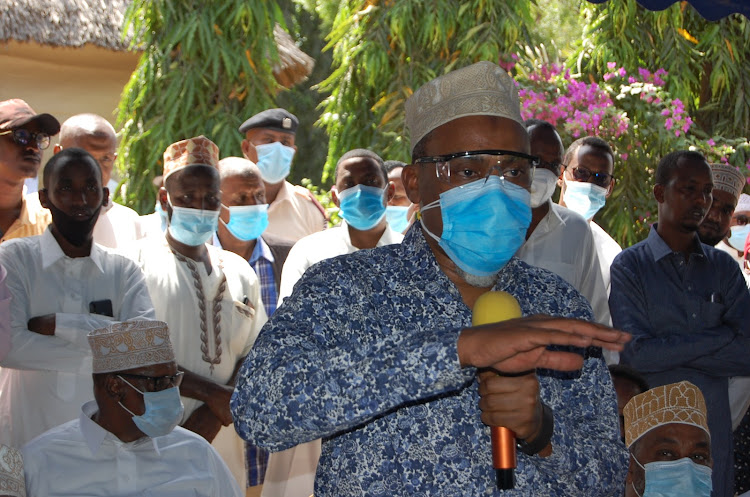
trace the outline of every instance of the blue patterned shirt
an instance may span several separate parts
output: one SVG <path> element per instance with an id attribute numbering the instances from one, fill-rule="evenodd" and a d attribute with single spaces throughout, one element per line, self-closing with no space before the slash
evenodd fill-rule
<path id="1" fill-rule="evenodd" d="M 499 495 L 491 462 L 490 429 L 481 422 L 476 369 L 460 367 L 456 345 L 460 331 L 471 324 L 471 311 L 462 301 L 459 291 L 441 271 L 418 226 L 413 227 L 402 243 L 328 259 L 308 269 L 290 296 L 267 323 L 240 370 L 231 403 L 236 428 L 242 437 L 275 452 L 318 438 L 324 438 L 315 484 L 315 497 L 354 495 L 389 496 L 465 496 Z M 501 493 L 510 496 L 622 496 L 628 456 L 620 440 L 614 391 L 599 349 L 599 354 L 587 355 L 582 371 L 563 379 L 538 371 L 542 399 L 554 412 L 553 454 L 546 458 L 519 453 L 516 490 Z M 559 277 L 514 258 L 501 270 L 495 289 L 511 292 L 518 300 L 525 315 L 540 313 L 591 319 L 591 310 L 585 299 Z"/>

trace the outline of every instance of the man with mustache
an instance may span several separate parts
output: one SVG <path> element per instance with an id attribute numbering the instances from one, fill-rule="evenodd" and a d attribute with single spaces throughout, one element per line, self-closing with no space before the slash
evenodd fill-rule
<path id="1" fill-rule="evenodd" d="M 49 114 L 38 114 L 22 99 L 12 99 L 0 102 L 0 243 L 10 239 L 41 234 L 50 223 L 50 213 L 43 209 L 36 194 L 24 195 L 24 183 L 27 178 L 36 178 L 41 163 L 42 153 L 50 144 L 50 136 L 56 135 L 60 129 L 59 121 Z"/>
<path id="2" fill-rule="evenodd" d="M 0 365 L 0 442 L 19 447 L 45 431 L 77 417 L 81 404 L 93 399 L 93 385 L 91 377 L 92 357 L 86 338 L 87 333 L 117 321 L 156 318 L 143 274 L 135 263 L 94 243 L 92 233 L 101 209 L 108 199 L 108 190 L 102 187 L 100 167 L 95 159 L 82 149 L 71 148 L 56 154 L 46 165 L 43 176 L 43 188 L 39 193 L 40 204 L 50 210 L 53 222 L 41 235 L 11 240 L 0 245 L 0 264 L 8 271 L 6 282 L 11 295 L 11 349 Z"/>
<path id="3" fill-rule="evenodd" d="M 653 192 L 658 204 L 658 223 L 653 226 L 647 239 L 623 251 L 614 261 L 611 268 L 612 288 L 609 302 L 614 327 L 633 333 L 633 339 L 621 354 L 621 362 L 641 371 L 652 387 L 683 381 L 692 382 L 704 393 L 707 407 L 713 459 L 713 485 L 715 497 L 733 496 L 732 429 L 728 396 L 728 377 L 750 375 L 750 363 L 747 359 L 747 351 L 750 346 L 750 295 L 737 265 L 728 254 L 700 242 L 697 232 L 712 203 L 712 194 L 715 186 L 710 166 L 699 152 L 677 151 L 666 155 L 657 167 Z"/>

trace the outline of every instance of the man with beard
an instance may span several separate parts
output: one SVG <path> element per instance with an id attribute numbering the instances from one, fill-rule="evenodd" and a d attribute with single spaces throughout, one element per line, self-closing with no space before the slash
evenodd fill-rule
<path id="1" fill-rule="evenodd" d="M 403 242 L 327 259 L 309 268 L 263 330 L 240 371 L 231 404 L 236 427 L 246 439 L 275 451 L 318 438 L 324 439 L 314 487 L 316 497 L 356 495 L 503 495 L 496 487 L 491 457 L 489 426 L 507 426 L 520 442 L 514 496 L 548 495 L 553 487 L 557 496 L 620 496 L 627 454 L 619 436 L 615 395 L 598 346 L 620 349 L 629 335 L 591 322 L 591 307 L 574 288 L 548 271 L 528 265 L 512 256 L 523 243 L 530 219 L 529 194 L 535 158 L 529 154 L 529 138 L 521 120 L 516 84 L 500 66 L 484 61 L 440 76 L 415 92 L 406 103 L 406 119 L 411 135 L 412 161 L 401 174 L 410 201 L 420 205 L 421 219 L 408 230 Z M 492 289 L 511 293 L 525 318 L 472 328 L 472 309 L 480 296 Z M 542 368 L 577 372 L 573 375 Z M 564 346 L 547 350 L 548 343 Z"/>
<path id="2" fill-rule="evenodd" d="M 41 161 L 42 153 L 50 144 L 50 136 L 57 134 L 60 129 L 60 123 L 50 114 L 38 114 L 24 101 L 17 98 L 0 102 L 0 242 L 14 238 L 37 235 L 41 234 L 51 222 L 49 212 L 40 205 L 36 193 L 24 196 L 24 183 L 27 178 L 36 178 Z"/>
<path id="3" fill-rule="evenodd" d="M 712 194 L 713 200 L 710 208 L 698 229 L 698 235 L 702 243 L 715 247 L 730 236 L 730 226 L 734 212 L 745 184 L 745 178 L 734 166 L 723 164 L 711 164 L 714 187 Z M 745 239 L 740 241 L 743 248 Z"/>
<path id="4" fill-rule="evenodd" d="M 641 372 L 652 387 L 686 380 L 694 384 L 705 394 L 711 438 L 711 451 L 714 460 L 713 485 L 715 497 L 733 496 L 732 429 L 728 396 L 728 377 L 750 375 L 750 363 L 747 359 L 747 351 L 750 346 L 750 297 L 737 264 L 724 252 L 700 243 L 697 231 L 711 205 L 714 183 L 710 166 L 699 152 L 677 151 L 664 156 L 657 167 L 653 192 L 658 204 L 658 223 L 652 227 L 647 239 L 623 251 L 615 260 L 611 268 L 612 284 L 610 307 L 614 326 L 632 333 L 634 338 L 621 354 L 621 361 Z"/>
<path id="5" fill-rule="evenodd" d="M 0 442 L 19 447 L 46 430 L 77 417 L 80 405 L 94 397 L 91 370 L 92 358 L 85 334 L 114 322 L 140 318 L 153 320 L 155 315 L 143 275 L 134 262 L 93 243 L 92 232 L 100 211 L 108 197 L 108 190 L 102 187 L 100 168 L 95 159 L 85 151 L 73 148 L 60 152 L 47 163 L 43 175 L 43 188 L 39 193 L 40 203 L 51 211 L 52 223 L 42 235 L 12 240 L 0 245 L 0 263 L 8 272 L 6 283 L 11 294 L 11 350 L 0 363 Z"/>

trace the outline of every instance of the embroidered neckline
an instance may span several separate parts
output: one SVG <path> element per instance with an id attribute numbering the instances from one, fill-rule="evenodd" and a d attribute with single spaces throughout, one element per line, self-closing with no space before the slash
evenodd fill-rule
<path id="1" fill-rule="evenodd" d="M 222 279 L 220 283 L 216 294 L 212 300 L 212 306 L 211 306 L 215 353 L 214 357 L 210 356 L 209 351 L 207 323 L 206 299 L 197 264 L 191 259 L 171 249 L 170 249 L 178 261 L 185 263 L 193 276 L 195 290 L 198 301 L 198 305 L 200 313 L 201 345 L 202 360 L 210 365 L 209 371 L 212 375 L 216 364 L 221 364 L 222 349 L 221 330 L 221 315 L 223 295 L 226 289 L 227 283 L 226 275 L 222 272 Z M 221 259 L 219 259 L 219 268 L 223 269 L 223 265 Z"/>

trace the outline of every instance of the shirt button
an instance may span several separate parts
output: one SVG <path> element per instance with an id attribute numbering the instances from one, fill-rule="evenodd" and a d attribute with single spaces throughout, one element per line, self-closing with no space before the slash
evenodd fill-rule
<path id="1" fill-rule="evenodd" d="M 690 285 L 688 285 L 688 290 L 692 290 L 692 286 Z"/>
<path id="2" fill-rule="evenodd" d="M 692 315 L 693 318 L 696 318 L 696 314 L 694 312 Z"/>

